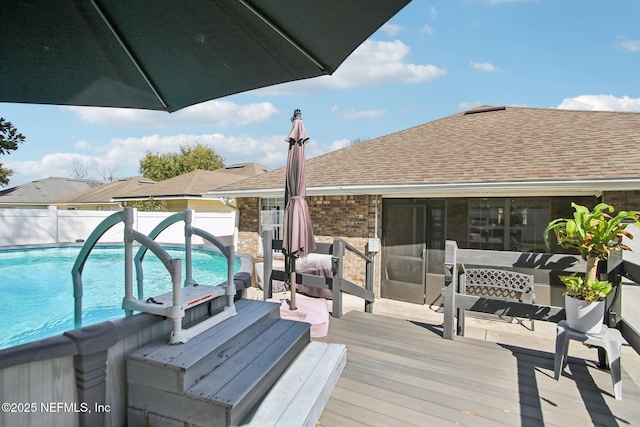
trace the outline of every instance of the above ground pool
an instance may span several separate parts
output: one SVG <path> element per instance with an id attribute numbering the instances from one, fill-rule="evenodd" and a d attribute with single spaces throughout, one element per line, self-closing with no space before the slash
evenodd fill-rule
<path id="1" fill-rule="evenodd" d="M 71 271 L 82 246 L 73 246 L 0 250 L 0 349 L 53 336 L 74 328 L 74 308 L 73 285 Z M 96 246 L 88 257 L 82 274 L 83 290 L 83 326 L 95 323 L 124 317 L 124 312 L 121 308 L 125 290 L 124 281 L 124 246 Z M 227 280 L 227 264 L 225 256 L 213 249 L 194 249 L 192 253 L 193 277 L 197 283 L 215 285 Z M 143 261 L 144 289 L 145 298 L 172 291 L 171 278 L 165 267 L 152 252 L 147 251 Z M 185 280 L 184 249 L 176 247 L 165 247 L 172 257 L 182 259 L 182 280 Z M 240 268 L 240 261 L 236 258 L 234 274 Z M 134 295 L 137 295 L 137 285 L 134 276 Z"/>

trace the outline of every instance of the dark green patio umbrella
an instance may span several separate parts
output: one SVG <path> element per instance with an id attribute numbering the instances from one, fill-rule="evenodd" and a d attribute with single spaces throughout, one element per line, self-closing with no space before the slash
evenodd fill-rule
<path id="1" fill-rule="evenodd" d="M 17 0 L 3 2 L 0 30 L 0 102 L 121 107 L 174 111 L 200 102 L 270 85 L 332 73 L 359 45 L 411 0 L 279 0 L 275 1 L 243 0 L 155 0 L 133 1 L 111 0 Z"/>

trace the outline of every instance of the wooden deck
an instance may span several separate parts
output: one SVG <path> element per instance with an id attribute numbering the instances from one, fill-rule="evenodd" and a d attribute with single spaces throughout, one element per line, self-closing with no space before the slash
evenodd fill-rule
<path id="1" fill-rule="evenodd" d="M 593 361 L 569 357 L 569 364 L 558 382 L 553 379 L 553 353 L 510 345 L 457 337 L 452 341 L 441 338 L 442 330 L 440 325 L 423 324 L 380 315 L 351 311 L 341 318 L 331 318 L 328 336 L 319 341 L 345 344 L 347 348 L 347 364 L 317 425 L 326 427 L 361 426 L 443 426 L 454 425 L 475 426 L 631 426 L 640 424 L 640 389 L 624 369 L 625 361 L 623 355 L 623 400 L 615 400 L 609 372 L 598 369 Z"/>

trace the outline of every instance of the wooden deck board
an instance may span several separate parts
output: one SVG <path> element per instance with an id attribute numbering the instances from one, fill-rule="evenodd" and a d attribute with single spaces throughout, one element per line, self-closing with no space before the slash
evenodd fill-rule
<path id="1" fill-rule="evenodd" d="M 553 379 L 553 353 L 510 345 L 476 340 L 462 337 L 451 341 L 442 339 L 439 325 L 426 325 L 390 317 L 358 312 L 350 312 L 339 319 L 331 318 L 328 336 L 319 341 L 340 343 L 347 345 L 347 364 L 318 424 L 325 427 L 342 426 L 444 425 L 499 426 L 633 425 L 640 417 L 640 389 L 625 372 L 623 359 L 623 401 L 614 400 L 610 374 L 594 366 L 593 362 L 570 357 L 568 366 L 559 381 Z"/>

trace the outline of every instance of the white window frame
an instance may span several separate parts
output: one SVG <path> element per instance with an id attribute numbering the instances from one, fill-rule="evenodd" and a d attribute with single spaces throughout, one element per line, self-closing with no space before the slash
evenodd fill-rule
<path id="1" fill-rule="evenodd" d="M 283 225 L 285 204 L 284 203 L 284 197 L 276 197 L 274 198 L 260 198 L 259 228 L 260 238 L 262 240 L 265 230 L 273 230 L 273 239 L 283 239 Z"/>

